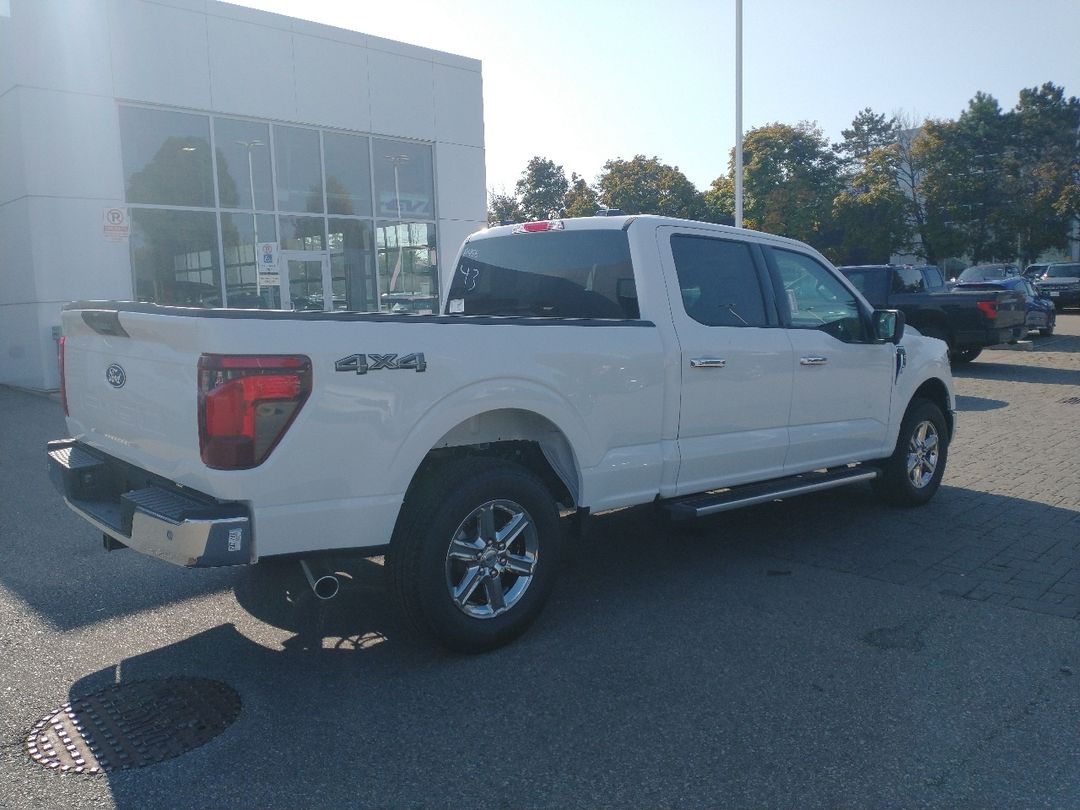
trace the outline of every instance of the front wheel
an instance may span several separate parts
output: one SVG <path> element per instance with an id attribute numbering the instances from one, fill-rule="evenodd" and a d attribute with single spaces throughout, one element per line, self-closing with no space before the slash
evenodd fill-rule
<path id="1" fill-rule="evenodd" d="M 948 447 L 948 435 L 946 422 L 939 407 L 928 400 L 918 399 L 912 401 L 903 420 L 895 449 L 892 455 L 881 463 L 881 474 L 873 483 L 874 490 L 885 502 L 902 506 L 922 505 L 931 499 L 939 487 L 945 470 Z"/>
<path id="2" fill-rule="evenodd" d="M 538 616 L 554 584 L 562 545 L 558 513 L 551 493 L 531 472 L 517 465 L 488 457 L 448 462 L 430 473 L 403 505 L 403 513 L 391 543 L 387 561 L 395 594 L 403 611 L 414 627 L 451 650 L 472 653 L 494 649 L 521 635 Z"/>

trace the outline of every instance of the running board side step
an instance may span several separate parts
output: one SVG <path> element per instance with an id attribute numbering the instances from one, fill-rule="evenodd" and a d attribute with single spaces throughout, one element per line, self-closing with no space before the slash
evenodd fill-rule
<path id="1" fill-rule="evenodd" d="M 671 500 L 663 503 L 675 520 L 689 520 L 739 508 L 810 493 L 859 482 L 873 480 L 879 476 L 879 470 L 865 467 L 845 468 L 813 472 L 754 484 L 750 484 Z"/>

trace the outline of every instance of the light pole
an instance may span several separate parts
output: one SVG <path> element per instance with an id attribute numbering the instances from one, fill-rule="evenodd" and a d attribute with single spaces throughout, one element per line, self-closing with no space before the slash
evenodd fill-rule
<path id="1" fill-rule="evenodd" d="M 249 179 L 249 185 L 251 205 L 253 216 L 253 260 L 255 264 L 256 293 L 261 297 L 261 286 L 259 278 L 258 233 L 258 218 L 255 212 L 256 207 L 254 190 L 252 148 L 266 146 L 261 140 L 255 139 L 250 141 L 237 140 L 236 143 L 246 148 Z"/>
<path id="2" fill-rule="evenodd" d="M 742 0 L 736 0 L 736 136 L 735 159 L 735 204 L 734 225 L 738 228 L 743 227 L 743 137 L 742 114 Z"/>
<path id="3" fill-rule="evenodd" d="M 400 229 L 402 222 L 399 180 L 399 167 L 408 162 L 410 158 L 406 155 L 399 154 L 386 156 L 387 160 L 391 162 L 393 166 L 398 229 L 396 234 L 398 243 L 399 251 L 397 266 L 392 273 L 388 286 L 388 293 L 393 290 L 402 269 L 403 259 L 403 247 Z"/>

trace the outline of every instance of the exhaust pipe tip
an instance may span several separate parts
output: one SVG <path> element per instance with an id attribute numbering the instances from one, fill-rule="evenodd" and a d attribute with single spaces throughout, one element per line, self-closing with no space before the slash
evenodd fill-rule
<path id="1" fill-rule="evenodd" d="M 317 598 L 324 601 L 332 599 L 338 594 L 340 587 L 340 583 L 338 577 L 332 574 L 323 574 L 317 577 L 314 576 L 306 560 L 301 559 L 300 564 L 310 587 Z"/>

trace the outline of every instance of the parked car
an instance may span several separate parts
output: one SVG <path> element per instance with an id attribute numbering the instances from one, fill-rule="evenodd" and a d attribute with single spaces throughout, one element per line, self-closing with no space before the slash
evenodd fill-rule
<path id="1" fill-rule="evenodd" d="M 925 335 L 946 341 L 952 363 L 969 363 L 987 346 L 1016 341 L 1024 334 L 1025 306 L 1022 294 L 1000 289 L 977 291 L 946 290 L 939 270 L 933 266 L 916 267 L 890 265 L 840 266 L 841 271 L 874 307 L 899 308 L 905 315 L 906 321 Z"/>
<path id="2" fill-rule="evenodd" d="M 1054 263 L 1049 265 L 1044 273 L 1036 282 L 1036 286 L 1041 293 L 1052 299 L 1056 308 L 1060 311 L 1069 306 L 1080 306 L 1080 263 L 1072 262 L 1070 263 Z"/>
<path id="3" fill-rule="evenodd" d="M 1049 336 L 1053 334 L 1056 323 L 1056 310 L 1052 299 L 1040 293 L 1031 281 L 1023 277 L 1016 277 L 997 281 L 963 282 L 954 286 L 955 292 L 989 290 L 1010 290 L 1024 294 L 1026 309 L 1025 328 L 1027 332 L 1038 331 L 1041 336 Z"/>

